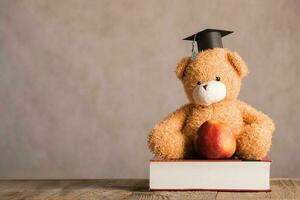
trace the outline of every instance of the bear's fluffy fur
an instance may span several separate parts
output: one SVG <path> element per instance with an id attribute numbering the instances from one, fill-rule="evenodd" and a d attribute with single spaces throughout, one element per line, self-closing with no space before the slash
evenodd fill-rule
<path id="1" fill-rule="evenodd" d="M 183 58 L 178 65 L 176 71 L 177 77 L 181 80 L 190 103 L 183 106 L 169 115 L 153 128 L 150 133 L 148 139 L 148 144 L 151 151 L 158 157 L 165 159 L 176 159 L 191 158 L 195 157 L 195 152 L 193 146 L 194 137 L 198 128 L 206 121 L 212 119 L 219 120 L 227 124 L 233 131 L 237 139 L 237 147 L 236 154 L 239 158 L 253 160 L 260 160 L 264 158 L 270 149 L 272 134 L 275 128 L 271 119 L 266 115 L 243 102 L 237 99 L 240 90 L 242 78 L 246 76 L 248 72 L 248 68 L 242 58 L 235 52 L 222 48 L 214 48 L 198 53 L 197 58 L 193 61 L 189 58 Z M 217 75 L 226 86 L 227 91 L 225 99 L 207 106 L 198 105 L 194 102 L 193 95 L 193 90 L 197 85 L 198 80 L 202 83 L 212 80 L 216 80 Z"/>

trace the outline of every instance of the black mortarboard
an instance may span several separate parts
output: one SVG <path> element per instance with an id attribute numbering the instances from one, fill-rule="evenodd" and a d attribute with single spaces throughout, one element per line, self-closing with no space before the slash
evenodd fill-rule
<path id="1" fill-rule="evenodd" d="M 233 33 L 233 31 L 220 30 L 214 29 L 206 29 L 202 31 L 183 39 L 184 40 L 189 40 L 194 41 L 194 39 L 197 43 L 198 49 L 198 51 L 206 50 L 207 49 L 220 47 L 221 49 L 223 46 L 222 41 L 222 37 L 227 35 L 231 33 Z"/>

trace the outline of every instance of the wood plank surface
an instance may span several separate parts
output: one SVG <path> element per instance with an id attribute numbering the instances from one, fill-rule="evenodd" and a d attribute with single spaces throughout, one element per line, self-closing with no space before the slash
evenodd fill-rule
<path id="1" fill-rule="evenodd" d="M 80 200 L 84 199 L 93 200 L 99 199 L 116 200 L 120 199 L 124 200 L 131 199 L 147 200 L 166 199 L 236 199 L 300 199 L 300 179 L 271 179 L 271 186 L 272 192 L 214 192 L 192 191 L 180 191 L 176 192 L 172 191 L 160 191 L 153 192 L 148 190 L 149 181 L 144 179 L 100 179 L 98 180 L 0 180 L 0 200 L 45 200 Z"/>

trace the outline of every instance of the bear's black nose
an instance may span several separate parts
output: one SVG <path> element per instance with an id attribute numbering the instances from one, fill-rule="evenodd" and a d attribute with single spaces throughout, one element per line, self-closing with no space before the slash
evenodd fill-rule
<path id="1" fill-rule="evenodd" d="M 204 87 L 203 88 L 206 90 L 207 86 L 207 84 L 202 86 Z"/>

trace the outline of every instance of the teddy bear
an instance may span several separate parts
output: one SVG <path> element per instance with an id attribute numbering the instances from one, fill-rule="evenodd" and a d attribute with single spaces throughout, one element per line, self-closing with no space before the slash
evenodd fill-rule
<path id="1" fill-rule="evenodd" d="M 182 83 L 189 102 L 167 116 L 150 131 L 148 138 L 148 145 L 150 150 L 158 157 L 164 159 L 182 159 L 195 158 L 196 155 L 193 142 L 197 130 L 202 124 L 208 120 L 218 120 L 228 125 L 235 134 L 236 140 L 236 154 L 240 159 L 251 160 L 261 160 L 266 156 L 270 148 L 271 144 L 272 135 L 275 129 L 273 121 L 265 114 L 261 112 L 244 102 L 238 99 L 240 89 L 242 80 L 248 73 L 248 68 L 245 62 L 237 53 L 225 48 L 211 48 L 198 53 L 194 59 L 187 57 L 181 59 L 176 69 L 176 74 L 178 78 Z"/>

